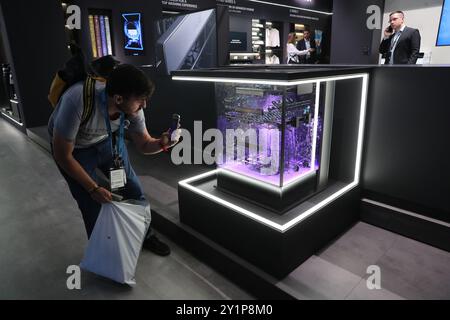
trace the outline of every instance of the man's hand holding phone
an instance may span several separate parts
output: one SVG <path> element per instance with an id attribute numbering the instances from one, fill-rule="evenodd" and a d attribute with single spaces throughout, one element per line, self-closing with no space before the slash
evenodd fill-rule
<path id="1" fill-rule="evenodd" d="M 180 138 L 181 133 L 180 126 L 181 128 L 180 121 L 180 116 L 176 114 L 174 114 L 172 118 L 172 124 L 170 129 L 162 134 L 160 142 L 163 147 L 163 149 L 166 149 L 171 147 L 177 144 Z"/>
<path id="2" fill-rule="evenodd" d="M 393 30 L 391 26 L 388 26 L 384 31 L 384 36 L 385 38 L 389 38 L 393 33 Z"/>

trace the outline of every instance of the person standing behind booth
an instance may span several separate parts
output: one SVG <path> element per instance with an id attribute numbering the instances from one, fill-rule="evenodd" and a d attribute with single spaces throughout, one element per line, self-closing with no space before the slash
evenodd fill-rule
<path id="1" fill-rule="evenodd" d="M 300 63 L 312 64 L 316 63 L 316 45 L 315 40 L 311 39 L 311 33 L 309 30 L 305 30 L 304 33 L 304 39 L 298 41 L 297 46 L 296 46 L 299 51 L 302 51 L 312 49 L 306 56 L 302 56 L 300 60 Z"/>
<path id="2" fill-rule="evenodd" d="M 406 26 L 404 20 L 405 16 L 402 11 L 396 11 L 390 14 L 389 19 L 390 26 L 384 30 L 384 38 L 380 45 L 379 52 L 385 56 L 385 65 L 404 64 L 416 64 L 420 50 L 421 38 L 419 30 L 412 28 Z"/>
<path id="3" fill-rule="evenodd" d="M 295 37 L 295 33 L 291 33 L 288 35 L 287 50 L 287 64 L 296 64 L 300 63 L 300 57 L 305 56 L 309 53 L 312 52 L 312 49 L 303 50 L 301 51 L 296 48 Z"/>

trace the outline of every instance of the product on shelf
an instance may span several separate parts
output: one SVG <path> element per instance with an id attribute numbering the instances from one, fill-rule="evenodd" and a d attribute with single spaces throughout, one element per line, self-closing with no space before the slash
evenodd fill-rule
<path id="1" fill-rule="evenodd" d="M 88 17 L 89 21 L 90 35 L 91 42 L 92 52 L 94 58 L 98 57 L 96 41 L 95 32 L 94 17 L 93 15 L 89 15 Z"/>
<path id="2" fill-rule="evenodd" d="M 279 31 L 272 22 L 266 22 L 266 47 L 280 47 L 280 33 Z"/>
<path id="3" fill-rule="evenodd" d="M 113 53 L 112 47 L 111 30 L 111 18 L 105 13 L 105 10 L 89 10 L 90 14 L 88 15 L 90 42 L 91 40 L 92 56 L 96 58 L 114 54 Z"/>

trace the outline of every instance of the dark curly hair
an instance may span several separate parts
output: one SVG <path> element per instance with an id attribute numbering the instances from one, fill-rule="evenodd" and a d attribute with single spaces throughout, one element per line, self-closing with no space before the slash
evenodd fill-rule
<path id="1" fill-rule="evenodd" d="M 132 65 L 123 64 L 116 67 L 110 74 L 107 80 L 106 87 L 106 93 L 111 97 L 117 94 L 122 96 L 127 99 L 133 96 L 136 97 L 149 97 L 153 94 L 155 87 L 152 81 L 140 70 Z"/>

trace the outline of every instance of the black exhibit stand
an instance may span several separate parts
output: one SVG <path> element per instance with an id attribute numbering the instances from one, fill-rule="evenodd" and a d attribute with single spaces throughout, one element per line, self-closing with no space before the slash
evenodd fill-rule
<path id="1" fill-rule="evenodd" d="M 234 68 L 173 72 L 173 81 L 207 81 L 215 83 L 218 115 L 218 128 L 224 132 L 228 129 L 251 128 L 257 130 L 260 139 L 269 129 L 272 141 L 279 136 L 279 145 L 271 146 L 271 155 L 281 157 L 275 161 L 275 169 L 261 166 L 259 162 L 264 151 L 258 150 L 258 159 L 247 150 L 240 160 L 228 159 L 209 172 L 180 181 L 178 188 L 180 221 L 277 278 L 283 278 L 317 251 L 359 219 L 359 211 L 361 164 L 364 141 L 364 130 L 370 69 L 360 68 L 323 68 L 307 69 L 265 68 Z"/>

